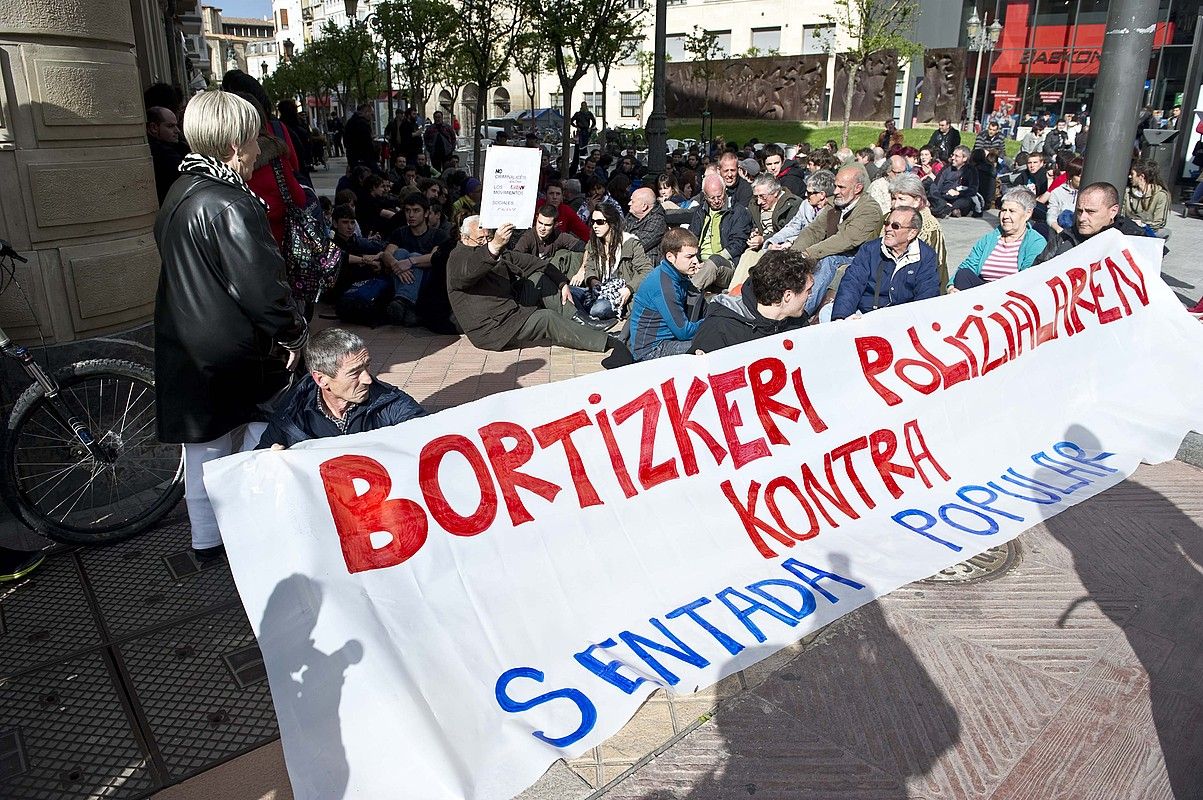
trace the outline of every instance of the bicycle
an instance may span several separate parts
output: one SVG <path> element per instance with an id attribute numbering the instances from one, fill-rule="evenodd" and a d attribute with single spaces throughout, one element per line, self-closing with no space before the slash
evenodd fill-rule
<path id="1" fill-rule="evenodd" d="M 0 328 L 0 353 L 18 363 L 34 382 L 17 399 L 6 421 L 0 457 L 0 496 L 19 520 L 54 541 L 69 544 L 102 544 L 128 538 L 153 526 L 177 505 L 183 494 L 184 461 L 180 446 L 160 443 L 157 439 L 153 372 L 140 364 L 116 359 L 94 359 L 73 363 L 48 374 L 25 347 L 17 344 Z M 16 281 L 14 260 L 25 261 L 8 243 L 0 239 L 0 292 Z"/>

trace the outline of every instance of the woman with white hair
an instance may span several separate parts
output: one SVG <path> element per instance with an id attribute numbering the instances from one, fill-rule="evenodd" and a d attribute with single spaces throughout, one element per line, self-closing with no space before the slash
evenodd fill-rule
<path id="1" fill-rule="evenodd" d="M 1039 262 L 1048 243 L 1043 235 L 1030 226 L 1030 221 L 1037 202 L 1035 194 L 1027 188 L 1015 187 L 1003 194 L 998 227 L 978 240 L 958 269 L 948 290 L 952 292 L 975 287 L 1022 271 Z"/>
<path id="2" fill-rule="evenodd" d="M 182 443 L 185 451 L 185 498 L 192 527 L 192 546 L 199 559 L 210 559 L 222 555 L 220 533 L 202 481 L 202 465 L 206 461 L 254 447 L 264 427 L 266 404 L 288 384 L 289 371 L 306 339 L 306 323 L 291 300 L 281 253 L 271 234 L 264 201 L 246 186 L 259 152 L 260 114 L 251 104 L 234 94 L 218 90 L 198 94 L 189 103 L 183 131 L 193 151 L 180 165 L 181 176 L 169 190 L 155 223 L 155 237 L 163 260 L 156 297 L 155 326 L 156 409 L 159 440 Z"/>

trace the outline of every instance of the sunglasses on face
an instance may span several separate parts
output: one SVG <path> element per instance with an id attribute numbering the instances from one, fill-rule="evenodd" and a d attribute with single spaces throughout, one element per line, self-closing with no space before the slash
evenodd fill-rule
<path id="1" fill-rule="evenodd" d="M 609 223 L 603 218 L 592 218 L 591 221 L 593 225 L 605 225 Z"/>
<path id="2" fill-rule="evenodd" d="M 899 230 L 907 229 L 911 226 L 896 222 L 891 222 L 887 224 L 889 228 L 896 231 Z"/>

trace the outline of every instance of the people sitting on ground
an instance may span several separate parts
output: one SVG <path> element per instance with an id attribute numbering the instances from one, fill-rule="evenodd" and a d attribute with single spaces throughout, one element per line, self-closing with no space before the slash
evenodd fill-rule
<path id="1" fill-rule="evenodd" d="M 928 195 L 933 214 L 940 218 L 969 216 L 980 208 L 980 199 L 977 170 L 969 164 L 970 152 L 966 146 L 959 146 L 953 151 L 949 165 L 942 170 L 930 186 Z"/>
<path id="2" fill-rule="evenodd" d="M 915 208 L 920 214 L 922 223 L 918 239 L 928 245 L 936 253 L 941 292 L 948 283 L 947 250 L 941 224 L 930 212 L 924 187 L 918 177 L 910 172 L 893 178 L 890 187 L 892 210 L 903 208 Z"/>
<path id="3" fill-rule="evenodd" d="M 500 351 L 538 345 L 552 344 L 592 352 L 614 351 L 612 365 L 630 362 L 630 354 L 624 343 L 579 319 L 571 296 L 568 279 L 550 263 L 530 255 L 504 251 L 514 231 L 512 223 L 504 225 L 491 234 L 480 225 L 480 217 L 475 215 L 465 219 L 460 228 L 460 243 L 452 252 L 447 265 L 448 298 L 456 320 L 473 345 L 483 350 Z"/>
<path id="4" fill-rule="evenodd" d="M 696 291 L 691 278 L 699 267 L 699 242 L 694 234 L 683 228 L 671 228 L 662 241 L 663 258 L 642 283 L 634 296 L 630 318 L 629 347 L 631 354 L 637 362 L 666 356 L 692 352 L 691 342 L 699 327 L 699 322 L 691 320 L 689 314 L 690 298 Z"/>
<path id="5" fill-rule="evenodd" d="M 951 161 L 952 155 L 957 147 L 961 145 L 959 132 L 946 117 L 938 121 L 937 129 L 932 134 L 926 147 L 931 151 L 933 158 L 945 162 Z"/>
<path id="6" fill-rule="evenodd" d="M 875 165 L 875 154 L 872 148 L 865 147 L 855 151 L 854 158 L 855 162 L 860 164 L 864 168 L 871 182 L 878 177 L 879 172 Z"/>
<path id="7" fill-rule="evenodd" d="M 999 155 L 1001 162 L 1005 163 L 1005 155 L 1007 138 L 1002 132 L 998 120 L 991 119 L 984 130 L 979 132 L 975 138 L 974 149 L 995 150 Z"/>
<path id="8" fill-rule="evenodd" d="M 754 205 L 749 207 L 749 214 L 753 221 L 753 229 L 748 239 L 748 246 L 740 258 L 729 285 L 735 289 L 746 280 L 749 271 L 768 250 L 767 243 L 772 236 L 787 225 L 796 217 L 799 208 L 803 201 L 786 189 L 771 174 L 764 174 L 757 177 L 753 184 Z"/>
<path id="9" fill-rule="evenodd" d="M 889 213 L 882 237 L 866 243 L 859 248 L 840 281 L 831 309 L 831 320 L 854 319 L 878 309 L 939 296 L 938 261 L 935 252 L 918 238 L 922 224 L 919 210 L 903 207 Z"/>
<path id="10" fill-rule="evenodd" d="M 992 207 L 995 199 L 995 169 L 984 149 L 976 148 L 972 151 L 970 158 L 970 167 L 977 171 L 978 179 L 979 193 L 981 200 L 981 208 L 976 207 L 972 215 L 980 217 L 983 210 Z"/>
<path id="11" fill-rule="evenodd" d="M 819 170 L 810 174 L 806 180 L 806 191 L 795 215 L 785 226 L 768 238 L 765 245 L 769 250 L 782 249 L 791 245 L 804 228 L 811 224 L 822 210 L 827 206 L 835 192 L 835 174 L 827 170 Z"/>
<path id="12" fill-rule="evenodd" d="M 660 243 L 668 226 L 666 215 L 659 203 L 655 191 L 649 187 L 641 187 L 632 192 L 628 213 L 624 221 L 625 232 L 633 235 L 638 239 L 649 259 L 649 270 L 651 264 L 658 262 Z"/>
<path id="13" fill-rule="evenodd" d="M 1044 145 L 1047 137 L 1047 130 L 1044 122 L 1037 120 L 1033 125 L 1029 133 L 1025 135 L 1021 141 L 1020 148 L 1021 151 L 1028 154 L 1039 153 L 1043 154 Z"/>
<path id="14" fill-rule="evenodd" d="M 998 228 L 988 233 L 976 242 L 956 272 L 948 291 L 953 292 L 974 287 L 1015 274 L 1045 260 L 1044 252 L 1049 243 L 1030 223 L 1037 202 L 1032 191 L 1021 186 L 1007 190 L 1002 199 Z"/>
<path id="15" fill-rule="evenodd" d="M 611 205 L 621 214 L 625 214 L 625 211 L 617 200 L 609 194 L 606 184 L 597 178 L 586 178 L 581 181 L 583 195 L 587 199 L 578 210 L 578 215 L 584 223 L 589 224 L 589 215 L 594 207 L 603 203 Z"/>
<path id="16" fill-rule="evenodd" d="M 1167 222 L 1170 205 L 1170 195 L 1161 174 L 1160 166 L 1154 160 L 1139 160 L 1132 164 L 1129 175 L 1129 183 L 1124 195 L 1123 213 L 1138 224 L 1145 225 L 1161 238 L 1168 238 L 1169 233 L 1165 228 Z"/>
<path id="17" fill-rule="evenodd" d="M 688 228 L 699 241 L 701 264 L 691 277 L 694 286 L 700 291 L 723 291 L 729 286 L 739 259 L 746 249 L 752 226 L 752 220 L 746 205 L 738 205 L 732 198 L 738 195 L 728 193 L 726 185 L 719 174 L 711 173 L 704 178 L 702 184 L 703 202 L 695 208 Z"/>
<path id="18" fill-rule="evenodd" d="M 803 327 L 808 323 L 804 308 L 813 287 L 815 263 L 799 252 L 791 250 L 769 251 L 752 267 L 738 293 L 719 294 L 707 306 L 706 314 L 692 340 L 691 351 L 705 353 Z"/>
<path id="19" fill-rule="evenodd" d="M 347 205 L 334 206 L 331 215 L 333 231 L 332 241 L 339 247 L 343 254 L 338 273 L 337 283 L 329 293 L 330 296 L 337 297 L 354 283 L 376 277 L 380 274 L 382 268 L 381 253 L 383 245 L 379 240 L 356 235 L 356 222 L 354 209 Z"/>
<path id="20" fill-rule="evenodd" d="M 1066 180 L 1060 185 L 1049 192 L 1049 199 L 1047 205 L 1046 221 L 1049 227 L 1054 233 L 1059 234 L 1062 230 L 1073 226 L 1074 222 L 1073 217 L 1082 174 L 1084 167 L 1084 159 L 1077 155 L 1067 163 L 1065 173 Z"/>
<path id="21" fill-rule="evenodd" d="M 289 389 L 279 401 L 258 443 L 258 448 L 284 449 L 308 440 L 365 432 L 399 424 L 427 413 L 412 397 L 400 389 L 373 377 L 371 373 L 371 357 L 365 341 L 358 334 L 339 328 L 327 328 L 311 336 L 303 349 L 305 367 L 308 373 Z"/>
<path id="22" fill-rule="evenodd" d="M 859 165 L 850 165 L 840 169 L 835 178 L 833 199 L 801 233 L 791 247 L 808 255 L 817 265 L 814 287 L 806 309 L 809 315 L 815 314 L 839 267 L 849 263 L 861 245 L 878 237 L 882 229 L 882 216 L 880 207 L 864 193 L 868 183 L 867 175 Z"/>
<path id="23" fill-rule="evenodd" d="M 718 163 L 718 171 L 728 197 L 733 204 L 746 208 L 752 200 L 751 183 L 740 175 L 739 157 L 734 153 L 729 151 L 722 154 Z"/>
<path id="24" fill-rule="evenodd" d="M 538 209 L 534 226 L 522 234 L 513 247 L 513 252 L 530 254 L 542 259 L 549 259 L 561 251 L 584 253 L 585 243 L 572 234 L 558 231 L 556 227 L 558 211 L 552 204 L 546 203 Z"/>
<path id="25" fill-rule="evenodd" d="M 369 175 L 364 180 L 363 185 L 364 191 L 358 199 L 356 210 L 361 229 L 370 234 L 389 235 L 400 219 L 400 212 L 396 205 L 395 198 L 385 193 L 387 187 L 385 179 L 377 175 Z"/>
<path id="26" fill-rule="evenodd" d="M 764 160 L 765 171 L 777 178 L 778 183 L 796 197 L 804 197 L 806 173 L 794 161 L 786 159 L 784 150 L 778 144 L 768 144 L 761 150 Z"/>
<path id="27" fill-rule="evenodd" d="M 906 159 L 899 155 L 894 155 L 887 159 L 885 170 L 870 183 L 869 193 L 873 200 L 881 207 L 883 215 L 888 214 L 892 208 L 890 193 L 890 185 L 894 178 L 904 174 L 908 171 Z"/>
<path id="28" fill-rule="evenodd" d="M 1072 154 L 1074 150 L 1074 140 L 1068 132 L 1067 123 L 1063 118 L 1055 122 L 1055 128 L 1047 133 L 1042 149 L 1042 152 L 1050 162 L 1060 153 Z"/>
<path id="29" fill-rule="evenodd" d="M 572 276 L 570 290 L 578 311 L 583 315 L 599 320 L 614 320 L 625 315 L 630 300 L 653 267 L 637 236 L 623 230 L 623 219 L 611 206 L 603 203 L 591 212 L 592 235 L 586 249 L 580 269 Z"/>
<path id="30" fill-rule="evenodd" d="M 1027 157 L 1027 170 L 1012 181 L 1012 185 L 1029 189 L 1036 198 L 1037 205 L 1033 217 L 1038 222 L 1047 223 L 1047 206 L 1049 191 L 1049 172 L 1042 152 L 1030 152 Z"/>
<path id="31" fill-rule="evenodd" d="M 407 326 L 417 324 L 418 318 L 416 308 L 418 300 L 431 260 L 431 253 L 445 239 L 441 232 L 430 227 L 427 221 L 428 201 L 420 193 L 412 192 L 402 202 L 402 212 L 405 222 L 393 231 L 382 254 L 382 264 L 393 274 L 395 294 L 388 310 L 390 322 Z"/>
<path id="32" fill-rule="evenodd" d="M 938 174 L 945 166 L 944 162 L 935 159 L 933 152 L 930 147 L 924 147 L 919 149 L 918 158 L 918 163 L 914 165 L 913 170 L 918 177 L 924 182 L 925 186 L 930 187 Z"/>
<path id="33" fill-rule="evenodd" d="M 589 240 L 590 234 L 589 226 L 578 216 L 576 207 L 566 201 L 564 185 L 557 179 L 547 181 L 544 194 L 545 203 L 557 209 L 556 222 L 557 232 L 570 234 L 576 237 L 583 243 Z"/>
<path id="34" fill-rule="evenodd" d="M 403 154 L 395 154 L 392 159 L 392 164 L 390 168 L 384 176 L 390 183 L 400 187 L 404 182 L 404 175 L 409 163 L 407 156 Z"/>
<path id="35" fill-rule="evenodd" d="M 1144 226 L 1136 223 L 1121 213 L 1121 199 L 1118 191 L 1112 184 L 1105 182 L 1095 182 L 1079 190 L 1075 210 L 1073 226 L 1062 230 L 1048 245 L 1041 260 L 1065 253 L 1074 247 L 1106 230 L 1115 229 L 1126 235 L 1147 236 Z"/>
<path id="36" fill-rule="evenodd" d="M 452 214 L 453 224 L 457 219 L 461 220 L 469 216 L 478 214 L 483 193 L 483 185 L 479 178 L 468 177 L 463 184 L 463 194 L 453 203 Z"/>

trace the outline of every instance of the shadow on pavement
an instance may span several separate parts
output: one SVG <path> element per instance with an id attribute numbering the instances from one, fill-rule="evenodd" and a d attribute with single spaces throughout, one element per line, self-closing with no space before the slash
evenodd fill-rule
<path id="1" fill-rule="evenodd" d="M 333 799 L 343 797 L 350 776 L 340 728 L 339 708 L 346 669 L 363 658 L 362 644 L 357 640 L 350 640 L 337 650 L 328 654 L 317 649 L 311 635 L 323 601 L 323 590 L 320 583 L 304 575 L 295 574 L 276 585 L 266 605 L 259 633 L 260 643 L 267 643 L 272 655 L 269 671 L 278 678 L 280 671 L 287 670 L 290 680 L 284 687 L 278 682 L 271 684 L 278 708 L 284 704 L 283 717 L 289 705 L 297 708 L 297 716 L 309 724 L 303 736 L 294 738 L 286 752 L 288 762 L 308 764 L 307 774 L 326 778 L 322 785 L 309 787 L 314 796 Z M 287 704 L 281 703 L 284 691 L 292 695 Z"/>

